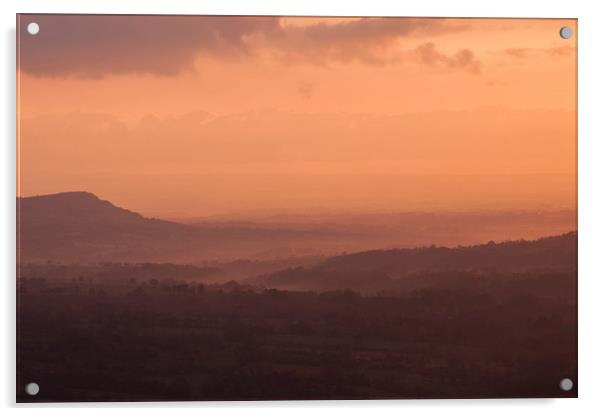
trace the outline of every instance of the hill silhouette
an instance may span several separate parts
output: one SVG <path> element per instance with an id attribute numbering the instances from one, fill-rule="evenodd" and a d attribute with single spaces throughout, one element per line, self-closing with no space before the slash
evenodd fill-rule
<path id="1" fill-rule="evenodd" d="M 20 258 L 25 261 L 46 260 L 69 262 L 103 261 L 110 260 L 142 259 L 156 252 L 163 244 L 157 244 L 162 241 L 176 242 L 189 240 L 193 233 L 184 225 L 162 220 L 146 218 L 139 214 L 116 206 L 88 192 L 67 192 L 57 194 L 19 198 L 17 213 Z"/>
<path id="2" fill-rule="evenodd" d="M 291 241 L 304 241 L 300 245 L 312 246 L 311 239 L 320 239 L 331 231 L 317 230 L 290 229 L 285 226 L 275 228 L 251 224 L 230 223 L 220 224 L 185 224 L 145 217 L 138 213 L 119 207 L 88 192 L 67 192 L 55 194 L 17 198 L 17 216 L 20 262 L 44 262 L 49 261 L 61 263 L 116 262 L 200 262 L 208 260 L 234 260 L 240 258 L 275 258 L 284 253 L 288 255 L 295 252 L 288 247 Z"/>
<path id="3" fill-rule="evenodd" d="M 251 279 L 251 282 L 273 288 L 296 290 L 332 290 L 349 289 L 363 291 L 371 291 L 398 289 L 413 289 L 430 286 L 445 287 L 453 284 L 460 285 L 485 275 L 489 278 L 502 274 L 506 276 L 530 273 L 574 273 L 577 268 L 577 232 L 571 232 L 559 236 L 547 237 L 532 241 L 513 241 L 498 243 L 492 242 L 475 246 L 451 248 L 434 246 L 410 249 L 376 250 L 332 257 L 313 267 L 295 267 Z"/>
<path id="4" fill-rule="evenodd" d="M 66 192 L 56 194 L 19 198 L 19 208 L 18 212 L 21 220 L 20 225 L 30 227 L 40 226 L 71 227 L 99 225 L 113 227 L 119 225 L 142 228 L 151 227 L 159 229 L 183 230 L 187 227 L 168 221 L 146 218 L 135 212 L 115 206 L 111 202 L 101 199 L 89 192 Z"/>

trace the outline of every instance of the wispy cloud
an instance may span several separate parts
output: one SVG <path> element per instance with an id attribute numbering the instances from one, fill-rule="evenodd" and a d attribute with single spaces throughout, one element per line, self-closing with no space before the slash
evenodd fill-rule
<path id="1" fill-rule="evenodd" d="M 575 47 L 568 45 L 555 47 L 545 48 L 508 48 L 501 51 L 501 54 L 507 56 L 519 59 L 526 59 L 535 57 L 548 56 L 567 56 L 575 52 Z"/>
<path id="2" fill-rule="evenodd" d="M 468 49 L 462 49 L 451 55 L 444 54 L 437 50 L 435 46 L 432 42 L 422 44 L 415 49 L 414 53 L 419 62 L 431 66 L 441 66 L 454 69 L 464 69 L 475 74 L 480 73 L 480 63 L 476 58 L 474 53 Z"/>
<path id="3" fill-rule="evenodd" d="M 302 82 L 298 87 L 297 91 L 301 96 L 302 98 L 309 99 L 313 96 L 313 92 L 315 87 L 315 84 L 311 82 Z"/>

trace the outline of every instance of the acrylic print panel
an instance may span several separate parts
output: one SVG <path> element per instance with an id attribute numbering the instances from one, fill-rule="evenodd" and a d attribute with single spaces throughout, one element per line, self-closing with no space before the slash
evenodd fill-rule
<path id="1" fill-rule="evenodd" d="M 483 19 L 73 15 L 19 15 L 18 20 L 18 222 L 17 401 L 24 402 L 221 400 L 577 397 L 576 19 Z M 564 26 L 572 36 L 560 36 Z"/>

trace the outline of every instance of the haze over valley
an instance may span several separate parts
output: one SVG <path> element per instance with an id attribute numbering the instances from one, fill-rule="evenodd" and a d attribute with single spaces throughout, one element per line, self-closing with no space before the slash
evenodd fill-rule
<path id="1" fill-rule="evenodd" d="M 185 223 L 146 217 L 115 205 L 88 192 L 68 192 L 58 194 L 19 198 L 19 258 L 21 263 L 50 261 L 60 263 L 129 262 L 170 262 L 196 265 L 240 260 L 259 261 L 305 260 L 367 250 L 422 247 L 432 245 L 450 247 L 473 245 L 491 241 L 526 240 L 567 233 L 576 229 L 576 215 L 570 210 L 550 211 L 418 212 L 304 215 L 270 215 L 243 220 L 226 218 L 189 220 Z"/>

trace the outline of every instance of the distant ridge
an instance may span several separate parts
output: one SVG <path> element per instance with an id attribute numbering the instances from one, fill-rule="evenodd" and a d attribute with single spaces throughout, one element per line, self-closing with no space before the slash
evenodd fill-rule
<path id="1" fill-rule="evenodd" d="M 326 270 L 333 269 L 347 268 L 354 271 L 361 270 L 375 263 L 381 264 L 385 269 L 398 273 L 404 273 L 409 272 L 413 269 L 426 268 L 432 269 L 434 264 L 441 268 L 474 268 L 495 267 L 503 269 L 544 267 L 558 267 L 563 266 L 576 267 L 577 232 L 573 231 L 557 236 L 544 237 L 534 240 L 519 240 L 479 244 L 465 247 L 461 246 L 453 248 L 432 246 L 407 249 L 374 250 L 333 257 L 324 262 L 320 267 Z"/>
<path id="2" fill-rule="evenodd" d="M 539 266 L 576 263 L 571 253 L 576 252 L 576 233 L 534 242 L 517 242 L 452 249 L 437 247 L 414 249 L 393 249 L 365 250 L 382 247 L 400 247 L 399 242 L 424 241 L 435 231 L 406 226 L 401 222 L 394 227 L 389 227 L 389 216 L 372 225 L 348 223 L 272 224 L 230 222 L 195 224 L 184 224 L 151 218 L 115 205 L 89 192 L 80 191 L 17 198 L 18 262 L 90 263 L 105 262 L 152 262 L 197 263 L 205 261 L 231 261 L 240 259 L 265 260 L 312 256 L 318 261 L 334 254 L 348 251 L 356 254 L 332 257 L 313 271 L 322 273 L 351 272 L 356 273 L 380 271 L 386 274 L 402 275 L 435 264 L 441 267 L 460 267 L 467 262 L 479 267 L 520 262 L 522 257 L 536 255 L 533 250 L 551 254 L 547 260 L 538 262 Z M 387 230 L 387 245 L 383 246 L 373 232 Z M 516 221 L 516 227 L 528 227 L 533 216 L 522 219 L 526 225 Z M 574 249 L 566 249 L 567 240 L 574 241 Z M 485 236 L 488 228 L 477 227 Z M 306 270 L 298 270 L 293 273 L 303 274 Z M 564 248 L 553 249 L 554 243 Z M 435 228 L 446 225 L 440 221 Z M 505 217 L 493 219 L 501 222 Z M 462 232 L 454 228 L 453 233 Z"/>
<path id="3" fill-rule="evenodd" d="M 410 249 L 375 250 L 331 257 L 313 267 L 296 267 L 250 279 L 250 283 L 263 285 L 267 287 L 297 290 L 330 290 L 346 288 L 357 290 L 371 290 L 378 288 L 403 286 L 404 278 L 411 276 L 424 276 L 420 278 L 409 279 L 411 285 L 427 279 L 441 279 L 441 287 L 453 277 L 479 274 L 485 271 L 489 276 L 497 273 L 556 272 L 575 274 L 577 270 L 577 232 L 570 232 L 559 236 L 553 236 L 530 241 L 521 240 L 498 243 L 493 242 L 467 247 L 422 247 Z"/>

